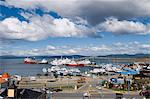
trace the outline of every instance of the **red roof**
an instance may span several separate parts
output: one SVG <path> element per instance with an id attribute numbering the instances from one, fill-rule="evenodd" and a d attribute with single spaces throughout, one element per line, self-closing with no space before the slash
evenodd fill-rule
<path id="1" fill-rule="evenodd" d="M 10 78 L 10 74 L 8 73 L 4 73 L 2 74 L 2 78 L 6 79 L 4 78 Z"/>
<path id="2" fill-rule="evenodd" d="M 8 82 L 6 80 L 1 77 L 0 78 L 0 83 L 3 83 Z"/>

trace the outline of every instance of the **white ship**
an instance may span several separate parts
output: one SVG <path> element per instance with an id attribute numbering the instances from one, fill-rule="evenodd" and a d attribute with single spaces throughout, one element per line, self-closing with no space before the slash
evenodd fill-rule
<path id="1" fill-rule="evenodd" d="M 51 63 L 51 65 L 59 66 L 60 65 L 72 66 L 76 66 L 74 67 L 78 66 L 82 67 L 93 64 L 90 60 L 86 59 L 82 60 L 77 60 L 65 58 L 60 58 L 62 59 L 54 59 Z"/>
<path id="2" fill-rule="evenodd" d="M 50 61 L 51 65 L 57 66 L 66 64 L 71 62 L 71 59 L 65 58 L 57 59 L 56 57 L 51 63 Z"/>

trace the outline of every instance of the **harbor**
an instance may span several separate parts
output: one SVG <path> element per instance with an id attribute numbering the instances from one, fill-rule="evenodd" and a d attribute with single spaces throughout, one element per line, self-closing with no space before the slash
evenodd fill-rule
<path id="1" fill-rule="evenodd" d="M 150 99 L 150 0 L 0 0 L 0 99 Z"/>
<path id="2" fill-rule="evenodd" d="M 110 97 L 117 97 L 117 93 L 123 95 L 119 97 L 123 97 L 128 99 L 132 97 L 140 99 L 145 97 L 149 97 L 149 94 L 148 96 L 140 90 L 147 90 L 142 88 L 144 87 L 142 86 L 148 87 L 150 82 L 149 83 L 150 77 L 149 78 L 150 70 L 150 64 L 147 62 L 135 62 L 128 64 L 119 64 L 103 63 L 99 64 L 97 61 L 93 64 L 91 64 L 91 60 L 89 60 L 91 58 L 87 58 L 89 61 L 85 63 L 89 63 L 90 64 L 80 66 L 82 65 L 71 66 L 65 65 L 65 62 L 71 62 L 72 59 L 62 58 L 58 59 L 53 59 L 49 62 L 45 64 L 47 66 L 43 68 L 40 69 L 42 73 L 38 73 L 35 75 L 26 75 L 26 76 L 6 74 L 8 78 L 7 79 L 3 79 L 3 73 L 2 76 L 3 82 L 1 82 L 2 86 L 1 84 L 2 89 L 4 89 L 3 87 L 7 88 L 7 85 L 14 83 L 18 90 L 19 89 L 31 89 L 35 91 L 41 92 L 45 92 L 45 98 L 54 98 L 59 99 L 59 97 L 63 97 L 67 99 L 77 99 L 73 97 L 76 96 L 80 99 L 84 97 L 90 97 L 94 99 L 99 99 L 99 97 L 103 97 L 105 99 L 113 99 Z M 31 63 L 24 63 L 22 58 L 22 64 L 36 66 L 35 64 Z M 82 60 L 82 61 L 85 59 L 76 59 L 77 61 Z M 44 65 L 42 64 L 36 64 L 39 65 Z M 8 83 L 6 84 L 3 83 Z"/>

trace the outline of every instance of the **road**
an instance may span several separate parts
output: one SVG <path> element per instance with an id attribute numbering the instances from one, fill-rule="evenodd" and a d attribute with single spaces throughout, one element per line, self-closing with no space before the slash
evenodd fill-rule
<path id="1" fill-rule="evenodd" d="M 50 99 L 86 99 L 88 98 L 83 96 L 84 93 L 52 93 L 52 94 L 48 96 L 52 97 Z M 108 95 L 104 95 L 103 98 L 104 99 L 115 99 L 115 94 L 106 94 Z M 98 95 L 93 95 L 89 96 L 90 98 L 91 99 L 100 99 L 100 95 L 96 94 Z M 83 97 L 84 97 L 85 98 L 83 98 Z"/>
<path id="2" fill-rule="evenodd" d="M 83 96 L 84 93 L 52 93 L 52 94 L 47 96 L 52 97 L 49 99 L 88 99 L 88 98 Z M 100 96 L 100 94 L 97 94 L 89 96 L 90 98 L 90 99 L 116 99 L 116 94 L 110 93 L 105 94 L 107 93 L 103 94 L 102 98 Z M 142 99 L 144 98 L 138 95 L 126 95 L 128 94 L 122 96 L 126 99 Z"/>
<path id="3" fill-rule="evenodd" d="M 88 99 L 88 98 L 83 96 L 84 93 L 52 93 L 52 94 L 47 96 L 52 97 L 49 99 Z M 101 98 L 100 94 L 93 95 L 89 96 L 91 98 L 89 99 L 116 99 L 116 94 L 110 94 L 112 93 L 108 94 L 103 94 L 102 98 Z M 131 98 L 136 99 L 142 99 L 144 98 L 138 95 L 124 95 L 122 96 L 126 99 L 133 99 Z"/>

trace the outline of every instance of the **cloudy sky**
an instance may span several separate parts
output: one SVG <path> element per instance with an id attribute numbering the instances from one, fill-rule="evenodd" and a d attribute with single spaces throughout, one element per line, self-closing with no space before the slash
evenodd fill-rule
<path id="1" fill-rule="evenodd" d="M 1 0 L 0 3 L 0 49 L 1 55 L 76 55 L 74 54 L 83 55 L 95 55 L 122 54 L 150 53 L 150 0 Z"/>

